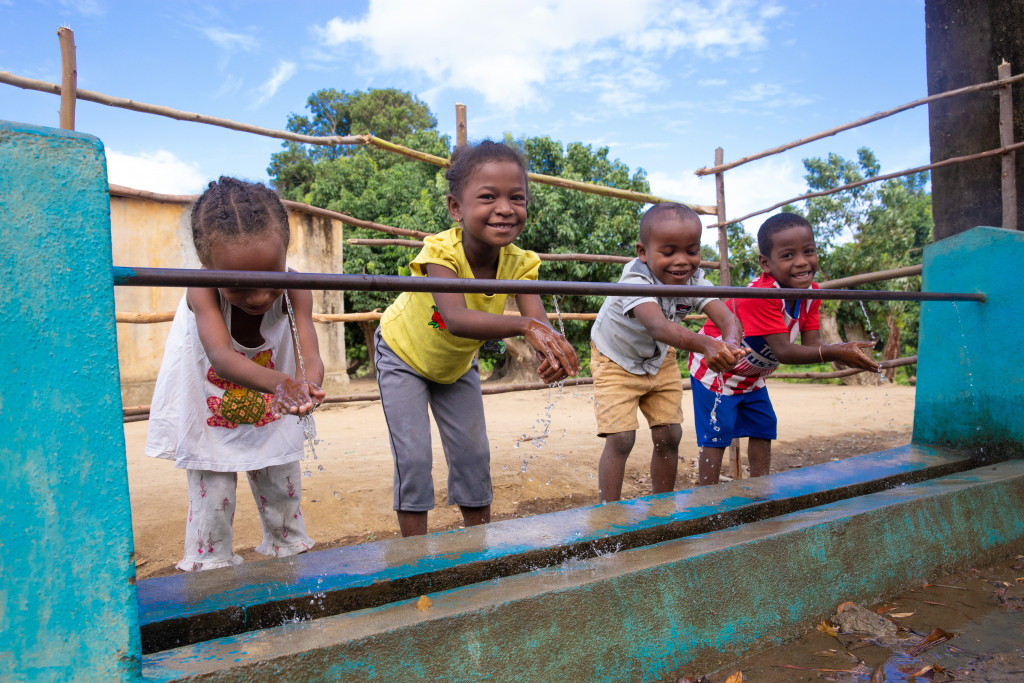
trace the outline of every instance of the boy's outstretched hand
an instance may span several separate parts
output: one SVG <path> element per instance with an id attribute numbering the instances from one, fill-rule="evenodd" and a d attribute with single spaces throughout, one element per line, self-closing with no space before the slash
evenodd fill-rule
<path id="1" fill-rule="evenodd" d="M 326 395 L 320 387 L 311 382 L 305 382 L 290 378 L 285 378 L 277 387 L 271 400 L 270 409 L 273 415 L 278 418 L 285 414 L 292 414 L 300 416 L 305 415 L 321 404 Z"/>
<path id="2" fill-rule="evenodd" d="M 530 320 L 524 334 L 525 338 L 538 353 L 542 360 L 537 372 L 545 383 L 555 382 L 570 376 L 578 375 L 579 368 L 579 361 L 575 350 L 565 337 L 552 328 L 537 321 Z"/>
<path id="3" fill-rule="evenodd" d="M 738 361 L 744 357 L 749 350 L 745 347 L 735 344 L 703 336 L 702 341 L 705 349 L 700 352 L 704 355 L 708 368 L 717 373 L 725 372 L 733 368 Z"/>
<path id="4" fill-rule="evenodd" d="M 865 354 L 862 350 L 874 347 L 875 341 L 853 341 L 839 344 L 824 345 L 820 348 L 829 350 L 830 360 L 841 362 L 849 366 L 875 372 L 880 371 L 880 365 Z"/>

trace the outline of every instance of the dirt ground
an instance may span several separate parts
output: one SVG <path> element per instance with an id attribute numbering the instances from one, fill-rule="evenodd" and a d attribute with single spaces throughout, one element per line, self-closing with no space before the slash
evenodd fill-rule
<path id="1" fill-rule="evenodd" d="M 592 387 L 581 386 L 483 396 L 492 450 L 491 467 L 494 491 L 493 520 L 597 504 L 597 465 L 604 441 L 595 436 Z M 312 474 L 303 478 L 303 510 L 309 535 L 316 540 L 318 549 L 397 536 L 397 523 L 392 507 L 392 462 L 383 414 L 377 401 L 326 406 L 315 414 L 320 439 L 315 460 L 308 458 L 304 465 Z M 911 436 L 915 390 L 901 385 L 850 386 L 770 382 L 769 388 L 779 420 L 779 439 L 773 446 L 772 472 L 908 444 Z M 176 470 L 171 462 L 144 456 L 147 421 L 124 425 L 138 577 L 145 578 L 175 573 L 174 564 L 182 557 L 187 499 L 184 470 Z M 242 479 L 235 521 L 234 549 L 248 561 L 265 559 L 252 550 L 262 540 L 255 506 Z M 650 434 L 641 416 L 641 428 L 627 468 L 623 497 L 630 498 L 649 494 Z M 435 488 L 438 504 L 429 521 L 431 531 L 459 527 L 461 518 L 456 507 L 445 505 L 447 470 L 435 427 L 433 431 Z M 697 451 L 689 392 L 683 395 L 684 419 L 677 489 L 691 487 L 695 483 Z M 352 394 L 376 391 L 373 382 L 355 382 L 349 388 Z"/>

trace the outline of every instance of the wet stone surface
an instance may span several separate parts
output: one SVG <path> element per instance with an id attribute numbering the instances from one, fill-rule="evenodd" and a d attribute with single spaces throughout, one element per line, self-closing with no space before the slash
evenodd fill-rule
<path id="1" fill-rule="evenodd" d="M 757 654 L 693 680 L 722 683 L 740 671 L 743 681 L 755 683 L 834 681 L 841 683 L 860 681 L 929 681 L 933 683 L 956 681 L 1007 683 L 1024 681 L 1024 555 L 1021 547 L 1015 557 L 988 567 L 970 569 L 911 590 L 892 599 L 863 608 L 847 603 L 831 618 L 797 640 Z M 875 620 L 867 614 L 882 617 L 886 623 Z"/>

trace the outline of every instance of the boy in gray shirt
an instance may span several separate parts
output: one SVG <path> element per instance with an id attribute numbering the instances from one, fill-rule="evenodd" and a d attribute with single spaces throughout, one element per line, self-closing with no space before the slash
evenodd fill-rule
<path id="1" fill-rule="evenodd" d="M 676 348 L 703 354 L 715 372 L 731 369 L 746 351 L 741 347 L 742 331 L 738 319 L 719 299 L 710 297 L 661 297 L 653 296 L 611 296 L 606 299 L 591 330 L 591 370 L 593 377 L 598 435 L 606 439 L 599 466 L 599 491 L 601 502 L 620 500 L 626 460 L 635 442 L 638 406 L 651 426 L 654 447 L 651 462 L 652 489 L 655 494 L 674 490 L 682 419 L 682 381 L 675 360 Z M 675 203 L 661 203 L 650 208 L 641 219 L 636 258 L 625 265 L 619 282 L 631 283 L 711 286 L 700 266 L 700 242 L 703 229 L 698 216 L 691 208 Z M 679 324 L 689 312 L 704 313 L 723 331 L 722 341 L 692 332 Z"/>

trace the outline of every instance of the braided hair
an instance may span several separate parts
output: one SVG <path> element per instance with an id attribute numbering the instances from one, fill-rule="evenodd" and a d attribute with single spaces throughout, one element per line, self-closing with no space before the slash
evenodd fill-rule
<path id="1" fill-rule="evenodd" d="M 194 204 L 191 213 L 191 226 L 194 244 L 200 261 L 204 266 L 209 266 L 210 246 L 214 240 L 221 239 L 255 238 L 277 230 L 286 249 L 290 240 L 290 233 L 287 211 L 276 193 L 260 183 L 251 183 L 234 178 L 221 176 L 217 181 L 209 183 L 208 187 Z"/>

